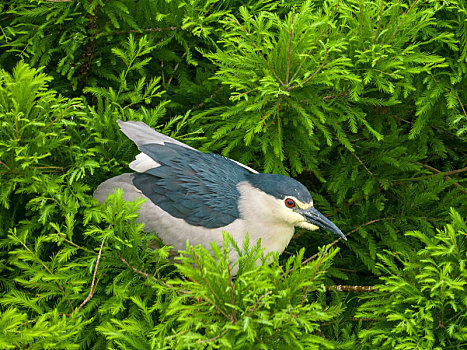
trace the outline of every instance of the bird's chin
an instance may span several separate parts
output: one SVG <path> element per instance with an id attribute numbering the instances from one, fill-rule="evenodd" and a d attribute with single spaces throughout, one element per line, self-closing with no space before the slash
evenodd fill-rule
<path id="1" fill-rule="evenodd" d="M 294 226 L 299 227 L 304 229 L 313 231 L 319 229 L 319 227 L 313 224 L 309 223 L 305 221 L 303 221 L 298 223 Z"/>

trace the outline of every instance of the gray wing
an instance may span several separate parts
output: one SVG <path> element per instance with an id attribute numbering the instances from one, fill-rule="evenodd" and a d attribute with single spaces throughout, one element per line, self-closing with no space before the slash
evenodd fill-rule
<path id="1" fill-rule="evenodd" d="M 240 182 L 245 180 L 248 171 L 234 162 L 222 156 L 210 153 L 208 154 L 177 144 L 166 142 L 162 144 L 155 143 L 138 145 L 141 150 L 159 165 L 142 173 L 134 173 L 132 182 L 150 200 L 172 216 L 185 220 L 188 224 L 210 228 L 216 228 L 226 226 L 239 217 L 239 213 L 237 203 L 240 196 L 236 186 Z"/>
<path id="2" fill-rule="evenodd" d="M 139 147 L 148 144 L 161 144 L 170 143 L 187 148 L 188 149 L 195 150 L 195 149 L 183 143 L 156 131 L 143 122 L 137 121 L 130 121 L 124 122 L 120 120 L 116 120 L 122 132 L 129 138 Z M 144 172 L 159 165 L 159 163 L 147 155 L 143 152 L 136 156 L 136 160 L 130 163 L 130 168 L 135 171 L 140 172 Z M 257 173 L 257 171 L 245 165 L 234 160 L 229 160 L 253 173 Z"/>

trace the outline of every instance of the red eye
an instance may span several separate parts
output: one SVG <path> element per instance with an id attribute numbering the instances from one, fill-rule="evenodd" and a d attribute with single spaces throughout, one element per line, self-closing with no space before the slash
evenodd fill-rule
<path id="1" fill-rule="evenodd" d="M 294 200 L 290 198 L 286 198 L 285 201 L 285 205 L 289 208 L 293 208 L 295 206 L 295 202 Z"/>

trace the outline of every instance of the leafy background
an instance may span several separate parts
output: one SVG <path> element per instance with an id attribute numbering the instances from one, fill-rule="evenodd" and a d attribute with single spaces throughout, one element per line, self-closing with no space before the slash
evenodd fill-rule
<path id="1" fill-rule="evenodd" d="M 467 17 L 465 1 L 405 0 L 240 1 L 204 0 L 113 0 L 51 1 L 14 0 L 0 3 L 0 263 L 0 348 L 153 349 L 195 348 L 276 349 L 288 348 L 325 349 L 464 349 L 467 345 L 466 251 L 467 173 Z M 137 150 L 116 127 L 115 119 L 138 120 L 204 151 L 218 152 L 263 171 L 292 175 L 308 186 L 318 207 L 350 237 L 346 243 L 336 242 L 327 232 L 298 232 L 283 255 L 257 268 L 252 263 L 262 256 L 260 247 L 239 246 L 238 276 L 233 277 L 224 254 L 234 243 L 227 237 L 213 257 L 200 247 L 187 247 L 187 254 L 176 268 L 167 261 L 168 249 L 151 250 L 147 246 L 156 236 L 142 232 L 142 226 L 135 222 L 139 203 L 125 203 L 118 192 L 100 207 L 91 193 L 103 180 L 126 171 Z"/>

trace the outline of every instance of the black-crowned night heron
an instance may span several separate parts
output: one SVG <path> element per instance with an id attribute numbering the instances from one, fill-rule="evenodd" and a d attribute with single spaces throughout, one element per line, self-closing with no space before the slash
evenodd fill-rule
<path id="1" fill-rule="evenodd" d="M 214 241 L 222 247 L 223 231 L 228 232 L 237 243 L 241 244 L 247 232 L 252 243 L 256 243 L 260 237 L 265 253 L 274 252 L 282 253 L 292 238 L 295 226 L 314 231 L 320 227 L 346 239 L 341 230 L 316 209 L 311 196 L 306 187 L 299 182 L 289 177 L 281 175 L 260 173 L 240 163 L 217 154 L 201 152 L 154 130 L 144 123 L 134 121 L 124 122 L 117 120 L 122 132 L 134 142 L 142 153 L 138 154 L 129 167 L 137 173 L 127 173 L 111 178 L 100 184 L 94 193 L 94 197 L 101 203 L 117 188 L 123 188 L 123 198 L 129 202 L 141 197 L 147 199 L 139 211 L 139 221 L 145 224 L 144 231 L 155 232 L 164 243 L 171 246 L 176 250 L 185 250 L 187 239 L 191 245 L 201 245 L 209 249 L 209 242 Z"/>

